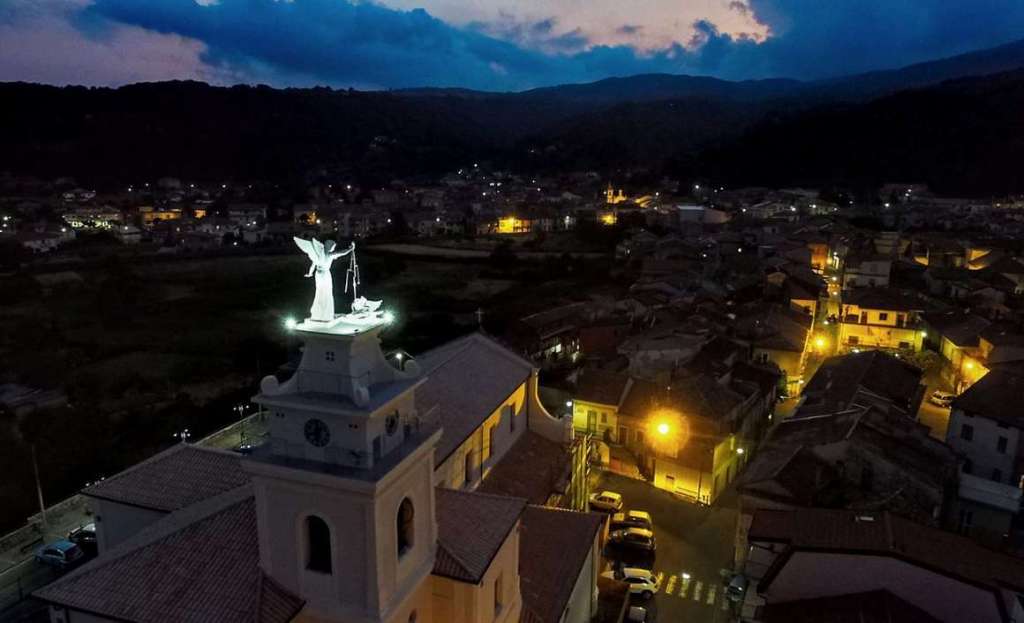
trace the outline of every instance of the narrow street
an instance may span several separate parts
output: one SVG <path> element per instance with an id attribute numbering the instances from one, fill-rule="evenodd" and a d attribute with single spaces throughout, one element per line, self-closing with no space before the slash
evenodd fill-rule
<path id="1" fill-rule="evenodd" d="M 652 515 L 658 550 L 653 561 L 636 565 L 649 567 L 661 581 L 658 593 L 649 602 L 636 597 L 633 604 L 647 607 L 654 620 L 666 623 L 684 622 L 705 623 L 731 621 L 731 603 L 724 598 L 723 573 L 729 573 L 732 565 L 737 515 L 734 509 L 700 506 L 652 486 L 647 482 L 605 472 L 600 479 L 595 490 L 608 489 L 622 494 L 626 510 L 645 510 Z"/>

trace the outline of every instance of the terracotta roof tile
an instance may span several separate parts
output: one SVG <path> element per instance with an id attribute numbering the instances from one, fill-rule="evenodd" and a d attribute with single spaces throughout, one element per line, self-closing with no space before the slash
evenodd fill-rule
<path id="1" fill-rule="evenodd" d="M 903 623 L 938 623 L 938 620 L 917 607 L 895 596 L 887 591 L 871 591 L 840 596 L 791 601 L 786 603 L 770 604 L 763 607 L 760 619 L 765 623 L 892 623 L 896 621 Z"/>
<path id="2" fill-rule="evenodd" d="M 953 408 L 962 410 L 972 415 L 988 418 L 1007 425 L 1020 426 L 1024 418 L 1018 401 L 1024 389 L 1024 375 L 1018 371 L 995 368 L 972 385 L 953 401 Z"/>
<path id="3" fill-rule="evenodd" d="M 618 406 L 623 397 L 623 393 L 629 381 L 628 375 L 594 368 L 582 370 L 577 383 L 575 397 L 580 400 L 593 403 Z"/>
<path id="4" fill-rule="evenodd" d="M 909 561 L 964 580 L 990 587 L 1008 586 L 1024 592 L 1024 560 L 987 549 L 962 536 L 916 523 L 890 513 L 817 509 L 800 509 L 795 511 L 756 510 L 747 537 L 752 541 L 762 540 L 786 543 L 795 549 L 833 550 L 874 555 L 887 555 Z"/>
<path id="5" fill-rule="evenodd" d="M 544 504 L 567 478 L 570 459 L 566 445 L 549 440 L 532 431 L 526 431 L 489 472 L 486 478 L 476 490 L 486 493 L 524 498 L 533 504 Z"/>
<path id="6" fill-rule="evenodd" d="M 168 516 L 103 556 L 36 592 L 34 596 L 47 602 L 119 620 L 162 623 L 245 622 L 284 623 L 291 620 L 302 607 L 304 602 L 264 575 L 260 568 L 255 503 L 249 487 L 243 487 L 206 503 Z"/>
<path id="7" fill-rule="evenodd" d="M 238 487 L 249 482 L 249 477 L 242 468 L 240 456 L 229 452 L 185 444 L 179 444 L 112 477 L 91 486 L 83 491 L 85 495 L 166 512 L 178 510 Z"/>
<path id="8" fill-rule="evenodd" d="M 584 513 L 530 505 L 523 513 L 519 557 L 520 586 L 524 605 L 523 610 L 531 612 L 527 620 L 536 623 L 557 623 L 561 619 L 585 561 L 594 546 L 594 541 L 606 517 L 596 513 Z"/>
<path id="9" fill-rule="evenodd" d="M 921 398 L 921 370 L 915 366 L 882 351 L 871 350 L 831 357 L 825 360 L 803 390 L 802 395 L 806 397 L 794 417 L 834 412 L 849 409 L 860 391 L 866 390 L 887 399 L 901 409 L 910 412 L 918 406 L 910 403 Z"/>
<path id="10" fill-rule="evenodd" d="M 509 396 L 523 383 L 527 381 L 533 369 L 531 364 L 499 344 L 477 332 L 421 355 L 416 359 L 427 378 L 415 391 L 416 406 L 422 414 L 436 408 L 443 431 L 436 453 L 437 464 L 442 463 Z"/>
<path id="11" fill-rule="evenodd" d="M 435 492 L 435 510 L 438 527 L 438 544 L 433 573 L 468 583 L 478 583 L 527 506 L 525 499 L 438 488 Z"/>

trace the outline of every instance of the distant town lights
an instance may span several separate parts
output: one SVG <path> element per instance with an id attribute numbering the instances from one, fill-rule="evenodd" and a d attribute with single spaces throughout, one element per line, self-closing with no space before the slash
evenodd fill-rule
<path id="1" fill-rule="evenodd" d="M 741 447 L 740 447 L 736 449 L 737 454 L 742 455 L 745 453 L 745 449 Z"/>

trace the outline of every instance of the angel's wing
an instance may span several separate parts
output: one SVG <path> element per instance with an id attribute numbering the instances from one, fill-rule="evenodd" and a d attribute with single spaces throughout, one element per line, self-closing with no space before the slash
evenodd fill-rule
<path id="1" fill-rule="evenodd" d="M 298 247 L 308 256 L 313 263 L 317 263 L 323 255 L 323 245 L 314 239 L 312 241 L 297 237 L 292 237 Z"/>
<path id="2" fill-rule="evenodd" d="M 293 239 L 297 246 L 305 253 L 309 256 L 311 260 L 315 260 L 315 252 L 311 242 L 302 238 L 295 236 Z"/>
<path id="3" fill-rule="evenodd" d="M 318 258 L 317 262 L 321 264 L 325 262 L 327 258 L 327 254 L 324 246 L 322 242 L 315 238 L 314 237 L 311 241 L 317 257 Z"/>

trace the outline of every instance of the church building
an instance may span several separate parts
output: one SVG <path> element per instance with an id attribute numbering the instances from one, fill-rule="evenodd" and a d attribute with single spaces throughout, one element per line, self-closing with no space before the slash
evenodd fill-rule
<path id="1" fill-rule="evenodd" d="M 85 490 L 95 515 L 100 556 L 34 593 L 49 605 L 52 623 L 187 621 L 191 622 L 484 623 L 581 623 L 595 616 L 604 516 L 547 506 L 552 478 L 540 475 L 541 491 L 524 488 L 523 469 L 514 469 L 518 495 L 507 495 L 500 479 L 523 446 L 552 448 L 567 455 L 572 447 L 571 420 L 552 418 L 537 399 L 537 371 L 531 364 L 483 334 L 474 333 L 416 357 L 384 354 L 379 343 L 389 315 L 357 299 L 352 312 L 326 320 L 307 319 L 291 329 L 303 342 L 301 361 L 290 379 L 264 378 L 255 399 L 268 417 L 268 440 L 246 455 L 182 443 Z"/>

